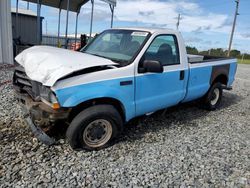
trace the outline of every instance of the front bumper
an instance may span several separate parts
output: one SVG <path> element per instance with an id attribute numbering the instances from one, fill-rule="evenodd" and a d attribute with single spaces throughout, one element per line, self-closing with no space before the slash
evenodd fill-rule
<path id="1" fill-rule="evenodd" d="M 17 100 L 18 99 L 19 103 L 23 110 L 25 114 L 27 124 L 29 125 L 33 133 L 38 140 L 47 145 L 52 145 L 55 143 L 55 139 L 49 136 L 47 133 L 53 126 L 56 122 L 61 121 L 67 121 L 71 109 L 63 109 L 63 108 L 56 110 L 53 109 L 49 106 L 42 102 L 37 102 L 33 100 L 32 99 L 28 94 L 24 94 L 17 92 L 16 95 Z"/>
<path id="2" fill-rule="evenodd" d="M 26 121 L 34 135 L 37 139 L 46 145 L 50 146 L 51 145 L 55 144 L 55 142 L 56 142 L 54 138 L 47 135 L 40 127 L 35 125 L 30 117 L 28 117 L 27 116 Z"/>

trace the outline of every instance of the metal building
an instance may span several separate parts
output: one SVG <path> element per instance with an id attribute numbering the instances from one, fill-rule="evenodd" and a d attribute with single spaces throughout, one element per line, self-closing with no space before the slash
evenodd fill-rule
<path id="1" fill-rule="evenodd" d="M 42 25 L 43 17 L 39 17 L 40 22 L 39 23 L 37 17 L 36 13 L 31 10 L 22 9 L 18 9 L 18 14 L 16 13 L 16 9 L 12 9 L 11 11 L 12 23 L 13 45 L 13 49 L 14 57 L 24 50 L 32 46 L 41 44 L 42 38 Z M 38 34 L 39 32 L 39 36 L 38 38 Z M 40 29 L 40 31 L 37 30 Z"/>
<path id="2" fill-rule="evenodd" d="M 12 37 L 11 18 L 11 1 L 7 0 L 0 0 L 0 63 L 4 63 L 13 64 L 13 56 Z"/>
<path id="3" fill-rule="evenodd" d="M 66 22 L 65 39 L 65 49 L 68 45 L 68 19 L 69 11 L 76 12 L 76 16 L 75 39 L 75 44 L 77 39 L 78 17 L 81 7 L 85 4 L 90 1 L 92 6 L 91 10 L 91 14 L 90 35 L 91 37 L 92 31 L 93 20 L 94 8 L 94 0 L 22 0 L 28 3 L 37 3 L 37 16 L 32 14 L 26 14 L 29 12 L 22 13 L 18 8 L 19 0 L 16 0 L 16 13 L 12 13 L 13 15 L 11 20 L 11 0 L 0 0 L 0 63 L 8 63 L 13 64 L 13 52 L 14 50 L 15 54 L 20 51 L 16 49 L 16 40 L 28 45 L 41 44 L 42 34 L 41 30 L 42 28 L 42 18 L 40 17 L 41 9 L 42 5 L 58 8 L 59 12 L 58 33 L 58 41 L 60 38 L 60 32 L 61 10 L 66 10 L 67 12 Z M 111 28 L 113 25 L 114 9 L 116 5 L 116 0 L 99 0 L 105 2 L 109 5 L 111 12 Z M 34 19 L 36 17 L 36 24 L 35 26 Z M 33 36 L 36 36 L 36 40 L 35 42 Z M 14 46 L 12 39 L 16 39 L 14 41 Z M 13 26 L 13 33 L 12 30 L 12 24 Z M 31 34 L 31 32 L 37 34 Z M 13 50 L 13 46 L 15 47 Z"/>
<path id="4" fill-rule="evenodd" d="M 19 38 L 22 43 L 24 44 L 31 45 L 35 45 L 39 44 L 36 37 L 38 32 L 37 27 L 38 29 L 37 24 L 40 24 L 41 31 L 40 34 L 40 42 L 42 38 L 42 25 L 43 17 L 40 17 L 40 23 L 37 23 L 37 17 L 36 13 L 31 10 L 21 9 L 18 10 L 18 19 L 17 21 L 16 9 L 12 8 L 11 10 L 12 20 L 12 24 L 13 38 Z"/>

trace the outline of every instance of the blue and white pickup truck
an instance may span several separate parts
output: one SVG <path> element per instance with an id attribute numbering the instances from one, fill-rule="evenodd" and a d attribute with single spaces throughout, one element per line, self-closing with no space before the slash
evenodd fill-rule
<path id="1" fill-rule="evenodd" d="M 133 118 L 182 103 L 202 98 L 203 105 L 209 110 L 215 110 L 221 102 L 223 89 L 231 89 L 237 68 L 237 60 L 233 59 L 202 56 L 188 55 L 181 34 L 176 31 L 161 29 L 123 28 L 119 29 L 112 29 L 104 31 L 79 52 L 44 46 L 35 46 L 24 51 L 16 57 L 16 62 L 20 65 L 16 69 L 12 80 L 17 92 L 17 97 L 27 113 L 27 121 L 37 137 L 46 144 L 53 144 L 54 140 L 45 133 L 58 122 L 63 121 L 69 124 L 66 134 L 69 143 L 73 149 L 95 150 L 107 147 L 111 142 L 123 129 L 123 125 Z"/>

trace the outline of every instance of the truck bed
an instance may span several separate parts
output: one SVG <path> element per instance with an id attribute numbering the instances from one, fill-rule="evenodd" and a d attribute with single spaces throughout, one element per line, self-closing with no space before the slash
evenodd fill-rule
<path id="1" fill-rule="evenodd" d="M 217 61 L 226 60 L 234 59 L 235 58 L 222 57 L 214 56 L 206 55 L 202 55 L 188 54 L 188 62 L 192 64 L 200 63 L 204 63 Z"/>
<path id="2" fill-rule="evenodd" d="M 187 94 L 184 100 L 184 102 L 191 101 L 201 97 L 205 95 L 213 83 L 215 79 L 219 76 L 225 76 L 223 84 L 226 86 L 224 87 L 230 87 L 233 83 L 237 67 L 237 59 L 231 58 L 220 57 L 210 56 L 188 55 L 189 63 L 189 80 L 187 90 Z"/>

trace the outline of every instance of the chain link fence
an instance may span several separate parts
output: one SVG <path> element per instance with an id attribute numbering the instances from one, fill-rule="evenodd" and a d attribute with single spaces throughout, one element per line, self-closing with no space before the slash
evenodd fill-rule
<path id="1" fill-rule="evenodd" d="M 65 47 L 65 37 L 59 37 L 59 41 L 57 36 L 46 35 L 43 35 L 42 38 L 42 43 L 40 44 L 45 45 L 57 47 L 63 47 L 61 48 Z M 68 49 L 70 49 L 75 43 L 75 37 L 68 37 Z M 80 38 L 77 38 L 76 41 L 78 43 L 80 42 Z"/>

